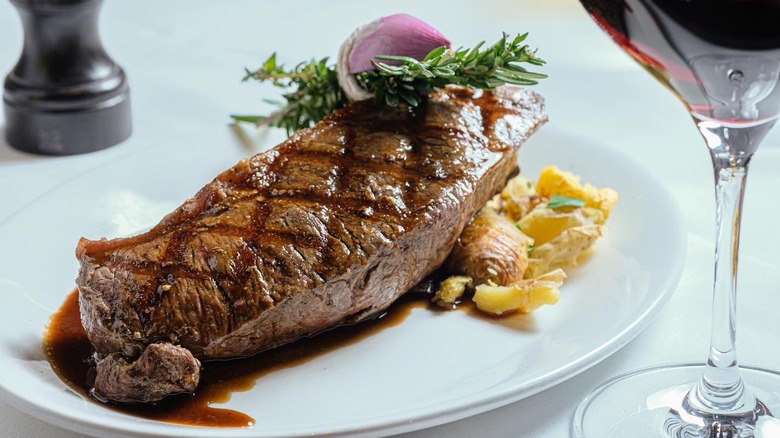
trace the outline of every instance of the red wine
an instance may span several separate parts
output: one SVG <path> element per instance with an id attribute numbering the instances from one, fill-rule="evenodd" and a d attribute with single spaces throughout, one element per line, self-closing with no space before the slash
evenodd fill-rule
<path id="1" fill-rule="evenodd" d="M 654 76 L 679 96 L 698 119 L 710 119 L 729 125 L 753 125 L 776 119 L 780 112 L 780 87 L 777 80 L 780 75 L 780 0 L 580 0 L 597 23 L 630 55 Z"/>

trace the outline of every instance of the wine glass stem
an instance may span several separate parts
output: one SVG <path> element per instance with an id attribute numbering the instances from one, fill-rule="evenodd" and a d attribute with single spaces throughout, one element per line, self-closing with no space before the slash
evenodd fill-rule
<path id="1" fill-rule="evenodd" d="M 690 395 L 688 400 L 694 408 L 706 411 L 724 413 L 737 413 L 750 411 L 755 408 L 755 399 L 745 387 L 739 372 L 736 349 L 736 301 L 739 239 L 741 214 L 749 161 L 752 154 L 736 154 L 723 137 L 719 136 L 722 142 L 719 146 L 710 150 L 714 168 L 716 196 L 716 238 L 711 340 L 708 359 L 701 379 Z"/>

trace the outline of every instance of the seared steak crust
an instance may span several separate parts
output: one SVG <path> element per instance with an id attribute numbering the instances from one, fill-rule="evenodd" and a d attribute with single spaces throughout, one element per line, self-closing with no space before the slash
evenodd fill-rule
<path id="1" fill-rule="evenodd" d="M 94 393 L 98 397 L 116 401 L 135 403 L 160 399 L 173 394 L 193 392 L 199 383 L 200 362 L 187 349 L 168 343 L 154 343 L 147 346 L 139 358 L 130 362 L 120 353 L 113 353 L 107 356 L 97 364 L 96 373 L 102 377 L 95 381 Z"/>
<path id="2" fill-rule="evenodd" d="M 273 149 L 245 160 L 220 175 L 148 232 L 129 238 L 93 241 L 81 238 L 76 252 L 81 265 L 77 280 L 83 324 L 98 353 L 105 355 L 119 352 L 132 361 L 150 344 L 166 342 L 188 349 L 199 359 L 232 358 L 246 356 L 346 322 L 358 321 L 383 312 L 394 300 L 443 263 L 466 223 L 516 170 L 516 148 L 546 120 L 541 97 L 524 89 L 504 88 L 491 93 L 452 88 L 435 94 L 419 108 L 376 106 L 370 101 L 352 103 L 312 128 L 301 131 Z"/>

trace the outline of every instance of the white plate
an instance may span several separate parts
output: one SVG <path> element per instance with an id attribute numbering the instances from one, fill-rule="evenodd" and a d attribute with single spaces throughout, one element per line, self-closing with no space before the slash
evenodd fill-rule
<path id="1" fill-rule="evenodd" d="M 601 145 L 547 126 L 524 146 L 521 158 L 524 173 L 535 178 L 542 167 L 550 163 L 582 175 L 586 181 L 616 188 L 622 199 L 610 220 L 609 231 L 586 264 L 571 271 L 559 304 L 540 309 L 521 326 L 487 322 L 457 311 L 443 314 L 417 308 L 405 322 L 348 347 L 333 351 L 300 366 L 261 377 L 252 391 L 235 393 L 226 406 L 254 417 L 257 423 L 252 429 L 192 428 L 150 421 L 114 412 L 73 393 L 54 374 L 40 351 L 42 334 L 49 318 L 73 288 L 77 269 L 74 251 L 78 237 L 122 236 L 148 228 L 218 173 L 249 153 L 227 128 L 213 130 L 139 152 L 76 178 L 33 202 L 0 225 L 0 292 L 5 300 L 0 312 L 0 392 L 7 401 L 36 417 L 75 431 L 102 436 L 184 436 L 223 437 L 338 436 L 378 436 L 424 428 L 472 415 L 527 397 L 573 376 L 609 356 L 640 332 L 670 295 L 680 275 L 685 248 L 680 216 L 672 197 L 647 170 Z"/>

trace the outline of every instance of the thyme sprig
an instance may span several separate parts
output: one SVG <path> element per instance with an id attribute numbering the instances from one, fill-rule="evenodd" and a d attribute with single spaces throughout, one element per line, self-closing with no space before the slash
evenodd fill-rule
<path id="1" fill-rule="evenodd" d="M 389 56 L 377 56 L 373 62 L 376 70 L 358 73 L 356 77 L 359 84 L 374 95 L 377 103 L 396 106 L 404 102 L 414 107 L 419 105 L 429 93 L 451 84 L 483 89 L 493 89 L 504 84 L 533 85 L 547 75 L 529 71 L 519 64 L 525 63 L 535 66 L 541 66 L 545 64 L 524 42 L 528 34 L 517 35 L 513 40 L 505 33 L 496 43 L 486 48 L 483 41 L 470 49 L 453 50 L 442 47 L 434 49 L 421 61 L 409 57 Z M 282 94 L 286 102 L 265 101 L 279 106 L 278 110 L 267 116 L 230 115 L 237 122 L 245 122 L 285 128 L 288 134 L 313 125 L 335 110 L 347 104 L 347 98 L 338 83 L 336 67 L 328 64 L 328 58 L 303 62 L 288 71 L 276 61 L 275 53 L 257 71 L 246 70 L 244 80 L 271 81 L 275 86 L 285 89 L 293 89 Z"/>

